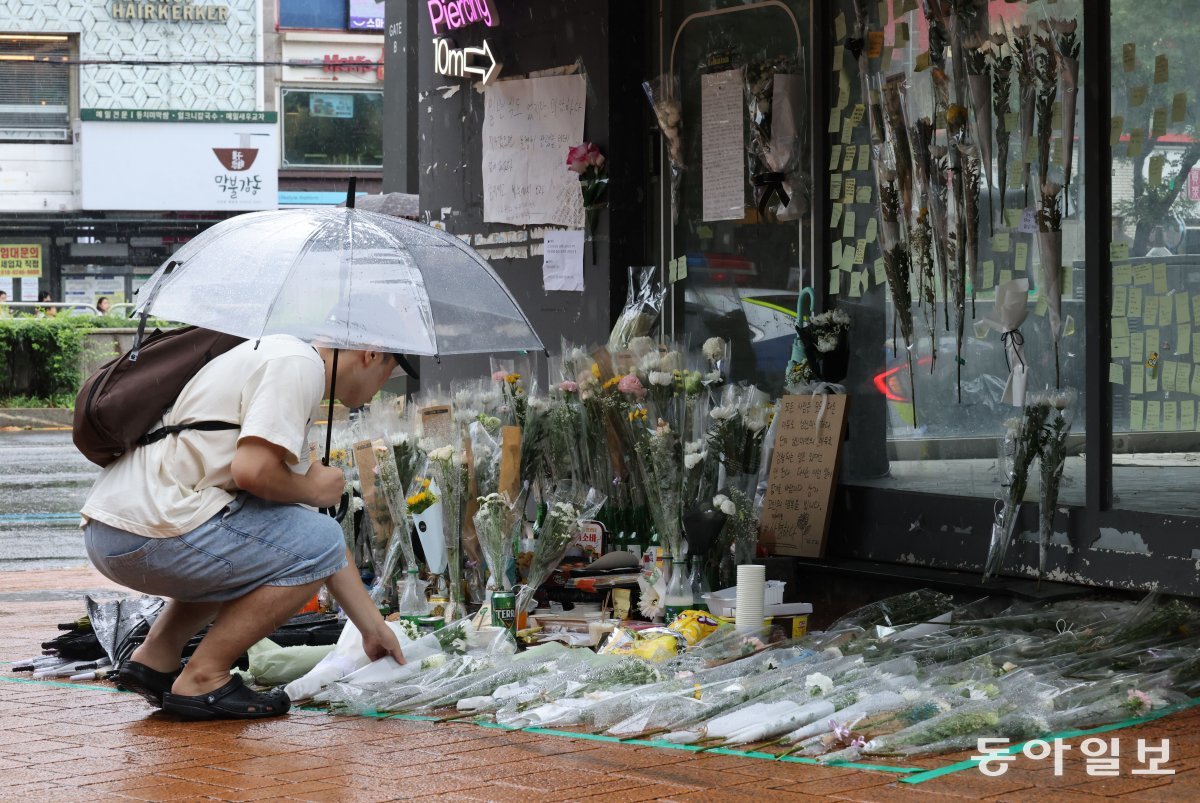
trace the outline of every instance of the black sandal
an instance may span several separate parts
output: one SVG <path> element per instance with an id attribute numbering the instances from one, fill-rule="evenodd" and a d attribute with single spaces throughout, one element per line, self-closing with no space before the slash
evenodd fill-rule
<path id="1" fill-rule="evenodd" d="M 290 700 L 281 687 L 265 694 L 256 692 L 246 687 L 241 677 L 235 674 L 226 685 L 206 694 L 193 696 L 175 694 L 168 692 L 163 696 L 162 710 L 190 720 L 235 719 L 252 719 L 277 716 L 287 713 L 290 708 Z"/>
<path id="2" fill-rule="evenodd" d="M 154 707 L 162 707 L 164 694 L 168 693 L 183 668 L 178 669 L 171 673 L 159 672 L 133 660 L 126 660 L 117 672 L 116 681 L 119 687 L 138 694 Z"/>

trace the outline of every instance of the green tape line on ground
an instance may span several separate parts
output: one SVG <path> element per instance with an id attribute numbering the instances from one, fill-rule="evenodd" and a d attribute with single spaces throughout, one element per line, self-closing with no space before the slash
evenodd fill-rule
<path id="1" fill-rule="evenodd" d="M 438 717 L 409 714 L 388 714 L 384 715 L 380 715 L 384 718 L 389 718 L 408 721 L 415 721 L 438 722 L 442 721 Z"/>
<path id="2" fill-rule="evenodd" d="M 1029 741 L 1044 741 L 1051 742 L 1057 739 L 1067 739 L 1119 730 L 1158 720 L 1176 713 L 1200 705 L 1200 697 L 1171 706 L 1147 715 L 1089 729 L 1079 729 L 1064 731 L 1014 745 L 1001 752 L 1002 755 L 1013 755 L 1020 752 Z M 936 769 L 923 772 L 901 779 L 901 783 L 914 784 L 923 782 L 976 767 L 981 761 L 972 758 Z"/>
<path id="3" fill-rule="evenodd" d="M 593 734 L 534 727 L 520 729 L 524 732 L 582 739 L 612 743 L 620 743 L 619 738 L 602 734 Z"/>
<path id="4" fill-rule="evenodd" d="M 669 749 L 682 750 L 694 752 L 700 752 L 706 749 L 702 746 L 691 744 L 681 744 L 658 739 L 651 740 L 639 739 L 629 739 L 622 742 L 624 744 L 636 745 Z"/>

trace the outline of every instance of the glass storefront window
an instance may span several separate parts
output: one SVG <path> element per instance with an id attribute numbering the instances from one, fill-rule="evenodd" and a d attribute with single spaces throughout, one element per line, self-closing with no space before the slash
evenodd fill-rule
<path id="1" fill-rule="evenodd" d="M 70 70 L 54 62 L 68 61 L 72 56 L 71 42 L 67 36 L 45 35 L 0 35 L 0 142 L 70 142 Z"/>
<path id="2" fill-rule="evenodd" d="M 671 324 L 697 347 L 710 337 L 719 335 L 730 343 L 733 379 L 753 383 L 774 394 L 780 394 L 792 345 L 801 266 L 810 264 L 811 214 L 809 207 L 811 125 L 807 94 L 807 51 L 809 9 L 807 0 L 749 6 L 734 0 L 688 0 L 666 4 L 664 53 L 667 73 L 654 84 L 655 103 L 678 102 L 677 141 L 669 143 L 664 175 L 675 180 L 669 205 L 676 220 L 667 226 L 669 259 L 686 257 L 688 276 L 678 283 Z"/>
<path id="3" fill-rule="evenodd" d="M 874 5 L 840 2 L 833 13 L 834 54 L 829 107 L 818 111 L 814 124 L 830 145 L 827 228 L 833 251 L 824 276 L 828 291 L 853 318 L 851 372 L 846 384 L 853 398 L 845 477 L 851 483 L 951 495 L 996 497 L 1003 481 L 997 465 L 997 445 L 1010 419 L 1022 415 L 1009 383 L 1024 376 L 1027 393 L 1070 388 L 1079 393 L 1060 503 L 1083 505 L 1084 331 L 1083 115 L 1081 54 L 1083 3 L 1014 4 L 998 0 L 973 4 L 942 3 L 947 17 L 925 17 L 923 4 L 900 1 Z M 1004 319 L 997 311 L 997 290 L 1012 303 Z M 1037 482 L 1031 480 L 1028 498 L 1037 500 Z"/>
<path id="4" fill-rule="evenodd" d="M 1192 480 L 1200 478 L 1200 430 L 1197 426 L 1197 400 L 1200 396 L 1200 203 L 1200 142 L 1196 137 L 1194 106 L 1200 73 L 1191 56 L 1200 44 L 1200 33 L 1189 23 L 1180 5 L 1159 0 L 1150 2 L 1113 0 L 1111 8 L 1111 142 L 1113 149 L 1112 192 L 1112 272 L 1111 347 L 1108 377 L 1113 397 L 1113 475 L 1115 507 L 1146 511 L 1172 510 L 1185 515 L 1200 515 Z"/>
<path id="5" fill-rule="evenodd" d="M 310 29 L 343 31 L 347 29 L 348 7 L 347 2 L 329 2 L 329 0 L 279 0 L 279 28 L 284 29 Z"/>
<path id="6" fill-rule="evenodd" d="M 378 91 L 332 91 L 282 88 L 283 168 L 345 167 L 366 168 L 381 168 L 383 158 L 382 127 L 383 93 Z"/>

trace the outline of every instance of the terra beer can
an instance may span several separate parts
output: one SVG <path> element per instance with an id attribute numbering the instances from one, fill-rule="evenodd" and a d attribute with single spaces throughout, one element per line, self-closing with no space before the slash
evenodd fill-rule
<path id="1" fill-rule="evenodd" d="M 492 595 L 492 622 L 493 626 L 506 628 L 515 638 L 517 621 L 516 602 L 516 596 L 514 592 L 508 591 L 495 591 Z"/>

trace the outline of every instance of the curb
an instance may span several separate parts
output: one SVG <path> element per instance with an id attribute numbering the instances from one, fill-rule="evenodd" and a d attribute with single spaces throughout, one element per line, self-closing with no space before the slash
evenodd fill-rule
<path id="1" fill-rule="evenodd" d="M 65 408 L 0 408 L 0 429 L 58 429 L 71 428 L 73 423 L 73 410 Z"/>

